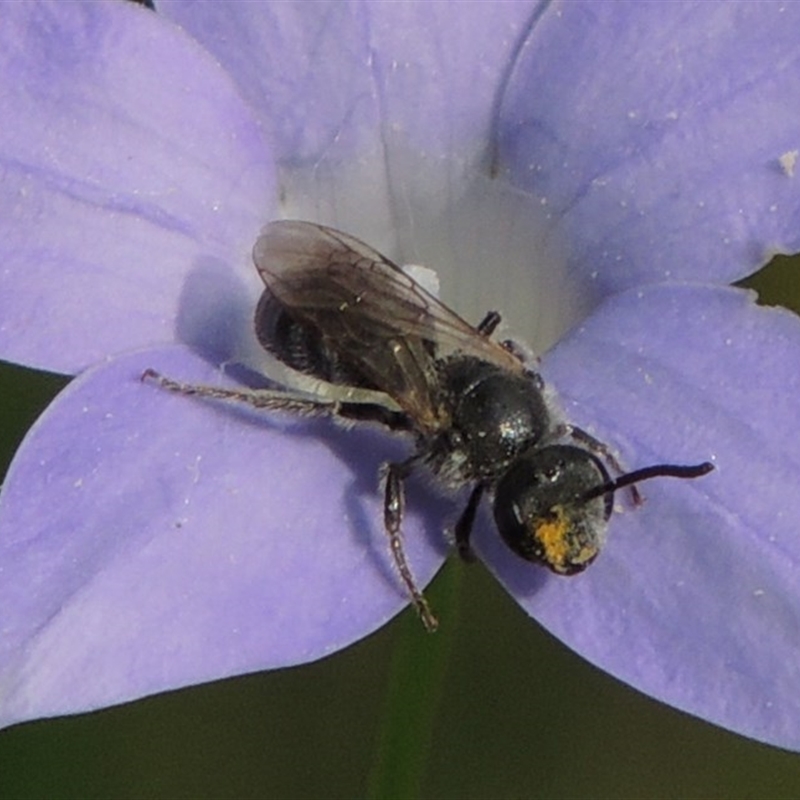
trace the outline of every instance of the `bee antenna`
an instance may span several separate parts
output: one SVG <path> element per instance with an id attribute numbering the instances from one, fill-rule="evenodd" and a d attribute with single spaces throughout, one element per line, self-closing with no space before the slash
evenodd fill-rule
<path id="1" fill-rule="evenodd" d="M 582 502 L 587 502 L 597 497 L 602 496 L 633 484 L 656 477 L 673 477 L 687 479 L 700 477 L 714 470 L 714 465 L 708 461 L 697 465 L 683 465 L 661 464 L 654 465 L 623 474 L 617 478 L 590 489 L 581 496 Z"/>

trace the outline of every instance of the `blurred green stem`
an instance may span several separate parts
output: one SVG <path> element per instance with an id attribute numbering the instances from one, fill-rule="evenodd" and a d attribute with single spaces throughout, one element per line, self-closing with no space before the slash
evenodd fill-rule
<path id="1" fill-rule="evenodd" d="M 456 633 L 460 588 L 463 577 L 463 565 L 452 560 L 447 563 L 435 581 L 433 591 L 426 592 L 441 626 L 435 634 L 426 633 L 420 620 L 408 609 L 398 621 L 393 654 L 389 669 L 385 702 L 377 749 L 367 788 L 368 800 L 411 800 L 419 796 L 450 656 Z"/>

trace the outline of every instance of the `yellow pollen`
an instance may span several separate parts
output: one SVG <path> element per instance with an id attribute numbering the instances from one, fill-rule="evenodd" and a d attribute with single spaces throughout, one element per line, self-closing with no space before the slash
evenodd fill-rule
<path id="1" fill-rule="evenodd" d="M 564 564 L 568 551 L 567 535 L 570 527 L 570 523 L 561 506 L 557 506 L 552 509 L 555 513 L 554 518 L 540 518 L 534 522 L 534 533 L 536 538 L 543 546 L 546 559 L 548 563 L 557 566 Z"/>

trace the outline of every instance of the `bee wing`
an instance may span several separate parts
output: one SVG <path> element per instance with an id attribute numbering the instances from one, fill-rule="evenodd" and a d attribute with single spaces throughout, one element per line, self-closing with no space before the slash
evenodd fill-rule
<path id="1" fill-rule="evenodd" d="M 355 365 L 376 388 L 390 396 L 421 425 L 434 424 L 436 415 L 434 359 L 457 353 L 474 356 L 516 372 L 521 371 L 520 361 L 441 303 L 392 262 L 356 238 L 331 228 L 303 221 L 276 221 L 267 226 L 254 247 L 254 263 L 271 293 L 299 321 L 320 330 L 330 350 Z"/>

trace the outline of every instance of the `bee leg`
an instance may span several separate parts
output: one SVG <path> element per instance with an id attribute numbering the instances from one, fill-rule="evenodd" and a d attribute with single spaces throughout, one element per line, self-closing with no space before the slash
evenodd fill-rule
<path id="1" fill-rule="evenodd" d="M 620 475 L 624 474 L 625 470 L 608 446 L 587 432 L 580 428 L 569 425 L 565 426 L 565 433 L 578 442 L 584 445 L 592 452 L 601 457 Z M 637 506 L 643 504 L 643 499 L 641 494 L 635 485 L 630 485 L 629 488 L 633 504 Z"/>
<path id="2" fill-rule="evenodd" d="M 483 483 L 477 483 L 473 489 L 467 504 L 457 522 L 454 531 L 454 536 L 458 554 L 463 561 L 470 563 L 475 561 L 475 555 L 470 545 L 470 539 L 478 506 L 482 498 L 485 487 Z"/>
<path id="3" fill-rule="evenodd" d="M 354 403 L 341 402 L 336 413 L 343 419 L 361 422 L 372 422 L 380 424 L 392 431 L 413 431 L 413 424 L 408 415 L 403 412 L 398 412 L 376 404 Z"/>
<path id="4" fill-rule="evenodd" d="M 507 339 L 500 342 L 501 346 L 515 357 L 519 361 L 523 364 L 527 364 L 533 362 L 538 362 L 538 358 L 524 346 L 510 339 Z M 477 327 L 479 335 L 490 338 L 502 320 L 500 313 L 496 311 L 488 311 Z"/>
<path id="5" fill-rule="evenodd" d="M 542 391 L 545 387 L 545 382 L 542 376 L 537 372 L 531 369 L 526 369 L 525 372 L 526 376 L 531 380 L 537 390 Z"/>
<path id="6" fill-rule="evenodd" d="M 418 589 L 407 561 L 403 547 L 401 527 L 404 509 L 404 488 L 403 483 L 416 459 L 414 458 L 402 463 L 391 463 L 386 466 L 384 509 L 384 523 L 386 532 L 389 538 L 391 551 L 400 576 L 410 595 L 413 604 L 427 632 L 434 632 L 438 626 L 438 622 L 432 612 L 422 592 Z"/>
<path id="7" fill-rule="evenodd" d="M 502 318 L 498 311 L 488 311 L 477 327 L 478 332 L 487 338 L 491 336 L 501 321 Z"/>
<path id="8" fill-rule="evenodd" d="M 190 396 L 224 400 L 242 403 L 258 409 L 276 410 L 306 416 L 335 415 L 338 411 L 339 403 L 329 400 L 319 400 L 283 390 L 231 389 L 183 383 L 164 376 L 152 369 L 146 369 L 141 376 L 141 381 L 152 381 L 162 388 L 175 393 Z"/>

